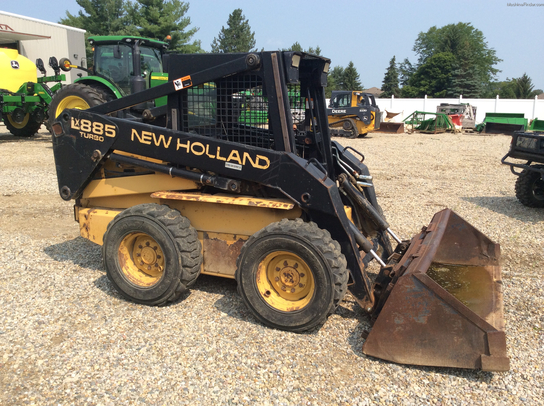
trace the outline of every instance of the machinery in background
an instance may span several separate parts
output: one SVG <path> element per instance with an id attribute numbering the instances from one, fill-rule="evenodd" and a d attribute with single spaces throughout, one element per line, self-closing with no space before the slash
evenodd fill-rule
<path id="1" fill-rule="evenodd" d="M 335 136 L 351 138 L 363 137 L 370 132 L 380 128 L 381 118 L 381 113 L 377 105 L 373 94 L 356 91 L 332 91 L 332 93 L 327 111 L 330 132 L 331 136 Z"/>

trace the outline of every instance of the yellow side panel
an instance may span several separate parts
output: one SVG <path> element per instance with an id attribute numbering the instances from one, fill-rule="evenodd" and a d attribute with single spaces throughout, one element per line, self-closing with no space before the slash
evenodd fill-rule
<path id="1" fill-rule="evenodd" d="M 114 217 L 123 210 L 101 209 L 91 209 L 77 208 L 76 206 L 77 213 L 75 217 L 79 219 L 80 231 L 80 235 L 85 238 L 97 244 L 102 245 L 103 243 L 103 237 L 107 229 L 108 224 L 112 221 Z"/>
<path id="2" fill-rule="evenodd" d="M 91 181 L 84 191 L 82 196 L 84 199 L 91 198 L 111 196 L 128 195 L 144 193 L 151 193 L 162 190 L 186 190 L 199 189 L 195 182 L 177 177 L 172 177 L 166 174 L 155 173 L 157 174 L 130 176 L 95 180 Z"/>
<path id="3" fill-rule="evenodd" d="M 300 217 L 301 211 L 298 206 L 290 210 L 284 210 L 246 206 L 239 206 L 226 204 L 206 203 L 195 201 L 190 201 L 168 200 L 160 199 L 159 202 L 180 211 L 182 215 L 188 218 L 193 226 L 199 231 L 243 235 L 251 235 L 271 223 L 287 218 L 291 219 Z"/>
<path id="4" fill-rule="evenodd" d="M 194 192 L 185 192 L 181 193 L 177 192 L 156 192 L 151 195 L 154 198 L 173 200 L 193 201 L 207 203 L 229 204 L 230 205 L 248 206 L 286 210 L 290 210 L 294 208 L 295 204 L 291 201 L 287 199 L 275 198 L 257 198 L 249 196 L 236 196 L 224 194 L 216 194 L 212 195 Z"/>

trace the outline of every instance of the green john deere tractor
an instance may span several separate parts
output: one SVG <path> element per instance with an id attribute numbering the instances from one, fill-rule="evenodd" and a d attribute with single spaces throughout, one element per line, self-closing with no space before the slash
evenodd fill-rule
<path id="1" fill-rule="evenodd" d="M 163 68 L 163 57 L 168 47 L 168 43 L 152 39 L 130 36 L 95 36 L 88 39 L 93 48 L 93 66 L 89 69 L 73 65 L 69 67 L 80 69 L 87 72 L 88 76 L 77 78 L 73 84 L 65 86 L 54 95 L 49 107 L 49 123 L 53 122 L 64 109 L 85 109 L 135 93 L 167 82 L 168 75 Z M 140 104 L 117 114 L 129 117 L 144 117 L 149 121 L 165 115 L 160 106 L 166 106 L 166 96 L 153 101 Z"/>

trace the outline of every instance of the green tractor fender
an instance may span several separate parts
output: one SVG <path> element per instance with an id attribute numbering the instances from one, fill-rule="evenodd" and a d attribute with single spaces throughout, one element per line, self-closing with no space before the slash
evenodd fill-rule
<path id="1" fill-rule="evenodd" d="M 108 80 L 104 78 L 97 76 L 85 76 L 87 77 L 82 77 L 75 80 L 74 83 L 78 83 L 87 85 L 93 87 L 97 87 L 98 83 L 100 87 L 105 87 L 118 99 L 123 97 L 123 93 L 113 84 Z"/>

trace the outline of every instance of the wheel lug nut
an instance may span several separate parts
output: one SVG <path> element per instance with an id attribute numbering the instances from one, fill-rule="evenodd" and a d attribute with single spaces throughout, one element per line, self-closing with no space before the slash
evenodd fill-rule
<path id="1" fill-rule="evenodd" d="M 281 289 L 282 291 L 286 291 L 286 286 L 282 286 Z"/>
<path id="2" fill-rule="evenodd" d="M 157 255 L 157 259 L 161 259 L 161 256 L 159 255 Z"/>
<path id="3" fill-rule="evenodd" d="M 295 269 L 298 268 L 298 263 L 295 263 L 293 266 Z"/>
<path id="4" fill-rule="evenodd" d="M 136 256 L 139 257 L 142 255 L 139 253 L 137 253 Z"/>
<path id="5" fill-rule="evenodd" d="M 149 264 L 147 267 L 148 270 L 151 270 L 151 266 Z"/>
<path id="6" fill-rule="evenodd" d="M 144 265 L 144 262 L 142 261 L 139 262 L 141 263 L 139 264 Z"/>
<path id="7" fill-rule="evenodd" d="M 158 266 L 158 263 L 155 263 L 154 266 L 156 268 L 158 268 L 159 264 Z"/>
<path id="8" fill-rule="evenodd" d="M 295 293 L 295 288 L 292 288 L 291 291 L 291 293 Z"/>
<path id="9" fill-rule="evenodd" d="M 300 277 L 302 278 L 306 276 L 305 275 L 304 273 L 300 273 Z"/>
<path id="10" fill-rule="evenodd" d="M 280 271 L 280 268 L 278 267 L 277 266 L 275 270 L 278 272 Z"/>
<path id="11" fill-rule="evenodd" d="M 280 278 L 279 277 L 275 277 L 275 280 L 276 282 L 280 280 Z"/>
<path id="12" fill-rule="evenodd" d="M 158 247 L 157 246 L 153 246 L 153 249 L 156 250 L 157 250 Z"/>
<path id="13" fill-rule="evenodd" d="M 146 241 L 146 246 L 150 246 L 149 240 L 147 243 Z"/>
<path id="14" fill-rule="evenodd" d="M 304 287 L 304 284 L 300 283 L 299 282 L 299 287 L 302 288 Z"/>
<path id="15" fill-rule="evenodd" d="M 286 268 L 288 266 L 288 262 L 286 261 L 285 260 L 283 264 Z"/>
<path id="16" fill-rule="evenodd" d="M 144 247 L 141 245 L 141 244 L 137 247 L 141 249 Z"/>

